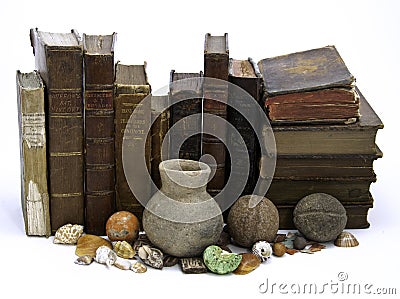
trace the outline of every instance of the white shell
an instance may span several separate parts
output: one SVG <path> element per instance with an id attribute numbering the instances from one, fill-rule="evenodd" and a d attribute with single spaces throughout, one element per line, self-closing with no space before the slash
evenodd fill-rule
<path id="1" fill-rule="evenodd" d="M 131 262 L 125 259 L 121 258 L 118 257 L 114 263 L 114 267 L 115 266 L 120 269 L 123 270 L 129 270 L 131 267 Z"/>
<path id="2" fill-rule="evenodd" d="M 264 241 L 259 241 L 255 243 L 252 248 L 252 253 L 259 257 L 262 262 L 266 261 L 271 255 L 272 253 L 272 248 L 271 246 L 268 242 Z"/>
<path id="3" fill-rule="evenodd" d="M 83 232 L 84 227 L 82 225 L 74 224 L 75 225 L 70 224 L 66 224 L 58 229 L 55 234 L 53 242 L 55 244 L 76 244 L 78 240 L 81 236 Z"/>
<path id="4" fill-rule="evenodd" d="M 107 246 L 100 246 L 96 251 L 96 257 L 94 258 L 96 262 L 103 264 L 106 264 L 108 267 L 112 265 L 116 262 L 117 258 L 117 254 Z"/>

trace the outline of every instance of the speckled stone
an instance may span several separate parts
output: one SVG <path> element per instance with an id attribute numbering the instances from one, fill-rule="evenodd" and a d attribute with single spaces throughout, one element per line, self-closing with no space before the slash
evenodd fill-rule
<path id="1" fill-rule="evenodd" d="M 132 213 L 127 211 L 118 211 L 109 217 L 106 223 L 106 233 L 110 241 L 125 241 L 131 244 L 138 238 L 140 226 L 138 218 Z"/>
<path id="2" fill-rule="evenodd" d="M 251 195 L 246 195 L 239 198 L 230 209 L 227 220 L 230 234 L 233 239 L 238 245 L 249 248 L 258 241 L 263 240 L 270 242 L 273 242 L 279 227 L 279 216 L 277 208 L 269 199 L 262 197 L 258 204 L 252 208 L 250 204 Z"/>
<path id="3" fill-rule="evenodd" d="M 293 215 L 294 216 L 293 220 L 296 227 L 307 239 L 319 242 L 326 242 L 334 240 L 342 232 L 346 225 L 347 221 L 346 211 L 342 204 L 334 197 L 328 194 L 322 193 L 315 193 L 305 197 L 299 201 L 294 210 Z"/>

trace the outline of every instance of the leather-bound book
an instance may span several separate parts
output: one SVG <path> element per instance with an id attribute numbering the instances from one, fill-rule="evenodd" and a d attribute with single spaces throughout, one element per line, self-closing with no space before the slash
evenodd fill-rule
<path id="1" fill-rule="evenodd" d="M 235 128 L 227 129 L 227 142 L 230 154 L 239 154 L 237 156 L 248 155 L 249 159 L 249 165 L 242 165 L 244 159 L 227 159 L 226 175 L 243 175 L 247 176 L 247 181 L 242 194 L 252 194 L 256 185 L 259 173 L 258 164 L 260 156 L 260 147 L 256 133 L 252 126 L 250 125 L 249 120 L 255 124 L 259 124 L 257 112 L 262 110 L 256 110 L 260 107 L 261 87 L 261 78 L 257 74 L 258 70 L 251 58 L 244 60 L 230 59 L 229 82 L 236 86 L 230 86 L 228 103 L 230 104 L 227 108 L 227 117 L 229 122 Z M 235 130 L 240 134 L 246 146 L 240 146 L 240 141 L 237 135 L 233 134 Z M 247 94 L 239 89 L 243 89 Z M 246 173 L 247 166 L 249 171 Z"/>
<path id="2" fill-rule="evenodd" d="M 169 103 L 169 99 L 168 95 L 152 95 L 151 104 L 152 123 L 151 132 L 151 173 L 152 179 L 156 187 L 159 189 L 161 188 L 161 180 L 159 170 L 159 164 L 163 159 L 168 159 L 169 155 L 169 144 L 168 140 L 164 140 L 169 129 L 170 115 Z M 164 149 L 162 146 L 163 142 L 165 142 Z"/>
<path id="3" fill-rule="evenodd" d="M 212 196 L 216 196 L 223 188 L 225 184 L 225 171 L 226 147 L 222 141 L 226 138 L 226 125 L 223 121 L 227 119 L 228 86 L 229 62 L 228 33 L 226 33 L 222 36 L 214 36 L 208 33 L 205 35 L 204 54 L 204 74 L 205 80 L 203 86 L 203 122 L 202 155 L 210 155 L 214 158 L 208 161 L 207 157 L 204 161 L 207 162 L 215 173 L 213 177 L 209 182 L 207 186 L 207 190 Z M 213 115 L 223 120 L 218 122 L 216 118 L 209 118 L 207 114 Z M 211 81 L 206 78 L 211 78 L 220 79 L 217 81 Z"/>
<path id="4" fill-rule="evenodd" d="M 47 178 L 46 137 L 45 126 L 45 112 L 44 85 L 40 76 L 36 71 L 29 73 L 16 72 L 18 113 L 21 168 L 21 203 L 25 226 L 26 235 L 51 236 L 49 201 Z"/>
<path id="5" fill-rule="evenodd" d="M 202 81 L 203 73 L 178 73 L 172 70 L 170 74 L 170 84 L 169 97 L 171 105 L 170 127 L 174 126 L 174 134 L 171 135 L 170 142 L 170 153 L 172 157 L 184 159 L 194 160 L 198 161 L 201 155 L 201 133 L 202 127 L 201 123 L 202 103 Z M 184 141 L 179 148 L 179 146 L 182 141 Z"/>
<path id="6" fill-rule="evenodd" d="M 258 64 L 263 77 L 265 92 L 265 105 L 271 122 L 286 123 L 354 123 L 359 117 L 359 98 L 355 89 L 355 79 L 350 73 L 343 60 L 334 46 L 326 46 L 326 47 L 269 58 L 261 60 Z"/>
<path id="7" fill-rule="evenodd" d="M 123 210 L 132 212 L 141 220 L 144 207 L 141 202 L 147 201 L 151 195 L 150 166 L 151 144 L 150 132 L 151 110 L 151 100 L 143 100 L 151 94 L 151 87 L 147 79 L 146 66 L 146 62 L 142 65 L 125 65 L 118 62 L 116 65 L 115 92 L 114 100 L 115 114 L 115 147 L 116 169 L 116 202 L 118 210 Z M 137 188 L 132 192 L 126 176 L 126 171 L 134 172 L 127 174 L 135 180 Z M 124 163 L 123 158 L 128 159 L 131 164 L 137 166 L 128 170 L 126 163 Z M 147 169 L 143 172 L 141 167 L 144 159 Z M 123 147 L 130 156 L 123 157 Z M 132 149 L 140 153 L 136 156 L 132 156 Z M 135 111 L 136 119 L 129 121 Z M 138 199 L 135 194 L 140 194 L 142 198 Z"/>
<path id="8" fill-rule="evenodd" d="M 36 68 L 39 72 L 46 86 L 46 113 L 48 145 L 48 161 L 51 228 L 53 233 L 61 226 L 70 223 L 84 225 L 84 173 L 83 150 L 83 67 L 83 49 L 81 39 L 75 30 L 68 33 L 52 33 L 31 29 L 30 33 L 31 41 L 35 57 Z"/>
<path id="9" fill-rule="evenodd" d="M 84 102 L 85 146 L 85 214 L 86 232 L 90 234 L 101 235 L 105 235 L 105 227 L 107 219 L 113 214 L 115 207 L 115 170 L 114 147 L 114 105 L 113 101 L 114 79 L 114 48 L 115 34 L 107 35 L 89 35 L 83 34 L 84 58 Z"/>

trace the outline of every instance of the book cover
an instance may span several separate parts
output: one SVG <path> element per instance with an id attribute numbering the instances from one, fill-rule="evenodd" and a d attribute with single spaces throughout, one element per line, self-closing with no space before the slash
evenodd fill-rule
<path id="1" fill-rule="evenodd" d="M 50 210 L 47 177 L 46 137 L 45 124 L 45 111 L 44 84 L 40 76 L 36 71 L 29 73 L 22 73 L 18 70 L 16 76 L 19 131 L 21 170 L 21 203 L 25 226 L 26 235 L 51 236 L 50 215 Z"/>
<path id="2" fill-rule="evenodd" d="M 134 192 L 143 196 L 142 200 L 147 200 L 151 197 L 150 171 L 151 139 L 146 133 L 150 131 L 151 111 L 151 100 L 143 101 L 147 96 L 151 94 L 151 87 L 147 79 L 146 66 L 146 62 L 142 65 L 125 65 L 117 62 L 116 68 L 114 105 L 115 109 L 115 148 L 116 170 L 116 199 L 117 209 L 129 211 L 133 213 L 141 220 L 144 207 L 135 196 L 131 190 L 124 171 L 131 171 L 137 183 L 138 189 Z M 136 167 L 135 169 L 125 170 L 123 159 L 123 145 L 127 148 L 136 148 L 142 155 L 135 157 L 129 157 L 133 165 L 140 165 L 144 159 L 147 168 L 146 173 L 142 172 L 140 167 Z M 135 110 L 138 117 L 134 123 L 128 121 Z M 141 151 L 143 143 L 145 143 L 145 150 Z"/>
<path id="3" fill-rule="evenodd" d="M 174 133 L 170 140 L 171 154 L 180 153 L 175 158 L 194 160 L 198 161 L 201 155 L 201 138 L 202 126 L 201 122 L 202 104 L 202 98 L 203 94 L 202 85 L 202 79 L 196 79 L 203 77 L 203 73 L 178 73 L 171 69 L 170 76 L 170 81 L 169 100 L 171 104 L 170 127 L 174 126 Z M 179 147 L 179 141 L 184 141 L 182 145 Z"/>
<path id="4" fill-rule="evenodd" d="M 114 105 L 113 101 L 114 79 L 114 48 L 116 33 L 109 35 L 91 35 L 83 34 L 84 60 L 84 117 L 85 139 L 85 220 L 86 232 L 90 234 L 101 235 L 105 235 L 105 228 L 107 219 L 113 214 L 115 207 L 115 169 L 114 146 Z"/>
<path id="5" fill-rule="evenodd" d="M 53 234 L 60 227 L 69 223 L 84 225 L 84 173 L 83 150 L 83 140 L 84 136 L 83 127 L 83 51 L 81 39 L 75 30 L 68 33 L 53 33 L 40 31 L 32 28 L 30 32 L 31 42 L 35 57 L 36 68 L 40 74 L 46 86 L 46 92 L 45 96 L 47 132 L 48 141 L 47 146 L 48 155 L 49 187 L 51 226 Z"/>
<path id="6" fill-rule="evenodd" d="M 359 116 L 358 96 L 355 90 L 355 79 L 350 73 L 343 60 L 334 46 L 324 47 L 260 60 L 258 65 L 262 74 L 265 91 L 265 105 L 272 122 L 315 122 L 344 123 L 355 122 Z"/>

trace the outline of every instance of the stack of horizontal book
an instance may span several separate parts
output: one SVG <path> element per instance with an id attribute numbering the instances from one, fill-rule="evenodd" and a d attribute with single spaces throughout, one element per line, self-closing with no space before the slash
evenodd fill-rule
<path id="1" fill-rule="evenodd" d="M 317 192 L 327 193 L 335 197 L 344 205 L 348 217 L 347 228 L 366 228 L 370 226 L 367 219 L 368 211 L 373 205 L 373 199 L 369 191 L 371 183 L 377 179 L 373 169 L 373 161 L 383 156 L 375 141 L 377 130 L 383 128 L 383 124 L 367 101 L 355 86 L 355 80 L 346 67 L 339 54 L 333 46 L 322 48 L 261 60 L 258 65 L 262 74 L 264 87 L 265 108 L 271 123 L 276 143 L 277 157 L 275 174 L 266 196 L 277 205 L 280 215 L 280 229 L 293 229 L 292 213 L 297 202 L 305 196 Z"/>

